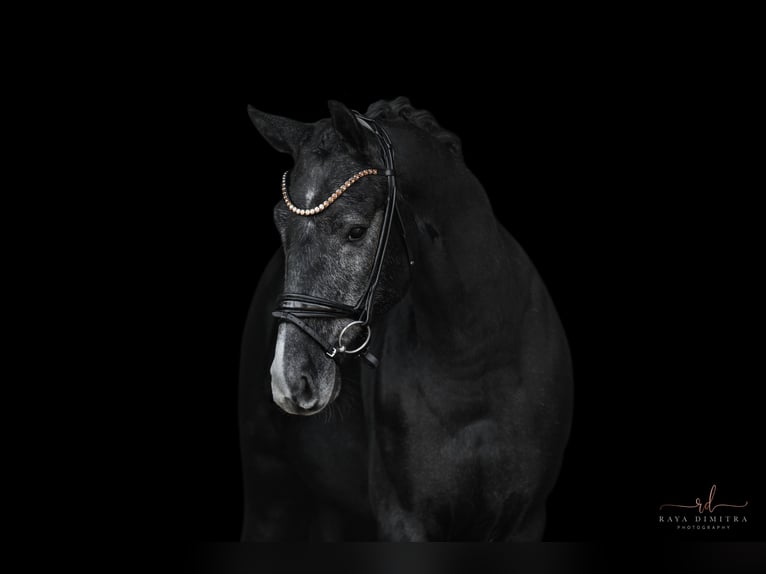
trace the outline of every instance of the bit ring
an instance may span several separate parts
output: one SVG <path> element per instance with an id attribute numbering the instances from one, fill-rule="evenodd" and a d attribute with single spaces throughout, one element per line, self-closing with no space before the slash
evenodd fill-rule
<path id="1" fill-rule="evenodd" d="M 348 354 L 356 354 L 363 350 L 367 345 L 371 337 L 371 329 L 369 325 L 357 320 L 358 321 L 353 321 L 347 324 L 339 334 L 338 343 L 338 351 Z M 351 350 L 347 350 L 343 344 L 343 338 L 349 328 L 355 325 L 364 325 L 367 329 L 367 335 L 365 340 L 358 348 Z"/>

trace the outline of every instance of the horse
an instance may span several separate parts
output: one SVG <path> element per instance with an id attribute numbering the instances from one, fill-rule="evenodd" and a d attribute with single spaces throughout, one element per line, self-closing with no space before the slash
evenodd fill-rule
<path id="1" fill-rule="evenodd" d="M 571 360 L 566 334 L 545 285 L 526 253 L 496 218 L 484 187 L 464 163 L 460 138 L 441 126 L 429 111 L 414 108 L 406 97 L 372 103 L 363 115 L 334 100 L 329 102 L 330 117 L 311 124 L 247 108 L 253 125 L 272 147 L 293 157 L 293 168 L 282 177 L 281 196 L 272 213 L 282 244 L 263 271 L 248 312 L 241 348 L 239 413 L 244 492 L 243 541 L 533 541 L 543 539 L 547 499 L 557 479 L 570 430 L 573 393 Z"/>

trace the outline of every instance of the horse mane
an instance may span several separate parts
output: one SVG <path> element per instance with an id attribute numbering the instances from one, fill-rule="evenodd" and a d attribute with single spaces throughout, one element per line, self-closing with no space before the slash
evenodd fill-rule
<path id="1" fill-rule="evenodd" d="M 395 120 L 401 119 L 425 132 L 447 148 L 456 158 L 463 160 L 461 142 L 458 136 L 442 127 L 428 110 L 419 110 L 412 106 L 408 98 L 404 97 L 399 97 L 390 101 L 381 100 L 373 103 L 368 107 L 366 115 L 373 119 Z"/>

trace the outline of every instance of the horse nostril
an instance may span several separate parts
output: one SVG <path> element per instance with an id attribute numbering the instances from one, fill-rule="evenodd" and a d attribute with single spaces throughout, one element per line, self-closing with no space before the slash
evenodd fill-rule
<path id="1" fill-rule="evenodd" d="M 317 404 L 317 399 L 314 394 L 309 378 L 305 375 L 300 376 L 300 387 L 296 395 L 296 402 L 299 407 L 307 410 L 312 408 Z"/>

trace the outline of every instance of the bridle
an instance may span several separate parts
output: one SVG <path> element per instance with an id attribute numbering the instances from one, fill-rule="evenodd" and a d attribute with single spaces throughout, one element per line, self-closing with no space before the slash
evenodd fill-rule
<path id="1" fill-rule="evenodd" d="M 407 243 L 405 228 L 397 202 L 397 186 L 394 149 L 388 132 L 374 120 L 354 112 L 359 124 L 374 134 L 382 152 L 384 167 L 364 170 L 348 180 L 324 203 L 309 210 L 299 209 L 292 204 L 287 193 L 286 173 L 282 185 L 283 197 L 290 211 L 298 215 L 311 216 L 324 210 L 351 185 L 363 176 L 380 175 L 387 177 L 388 191 L 382 225 L 370 274 L 366 288 L 354 306 L 310 295 L 295 293 L 281 293 L 277 309 L 271 314 L 280 320 L 290 322 L 318 343 L 328 357 L 336 361 L 347 355 L 359 355 L 372 367 L 378 366 L 378 359 L 369 352 L 368 347 L 372 333 L 370 323 L 375 294 L 377 289 L 394 219 L 398 219 L 410 266 L 414 263 Z M 346 318 L 352 319 L 341 331 L 336 345 L 327 341 L 301 319 L 305 318 L 339 319 Z M 351 350 L 344 343 L 347 332 L 354 326 L 367 329 L 364 342 Z"/>

